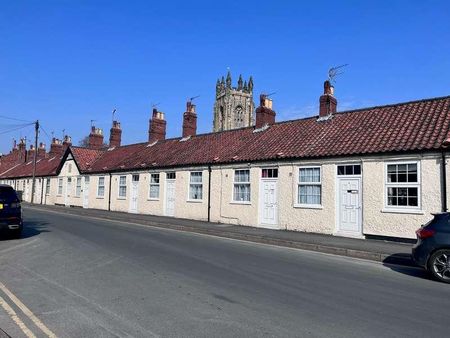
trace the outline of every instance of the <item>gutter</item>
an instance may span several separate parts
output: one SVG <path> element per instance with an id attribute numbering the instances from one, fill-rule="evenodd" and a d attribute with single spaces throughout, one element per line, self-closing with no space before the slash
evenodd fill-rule
<path id="1" fill-rule="evenodd" d="M 111 211 L 111 193 L 112 179 L 112 175 L 113 174 L 109 173 L 109 184 L 108 201 L 108 211 Z"/>
<path id="2" fill-rule="evenodd" d="M 211 208 L 211 171 L 212 173 L 211 165 L 208 165 L 208 201 L 207 219 L 209 223 L 211 218 L 211 216 L 210 218 Z"/>

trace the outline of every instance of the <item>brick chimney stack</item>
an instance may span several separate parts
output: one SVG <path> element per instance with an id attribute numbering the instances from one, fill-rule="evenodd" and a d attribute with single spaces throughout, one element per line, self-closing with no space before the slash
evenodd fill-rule
<path id="1" fill-rule="evenodd" d="M 72 145 L 72 140 L 70 136 L 66 135 L 65 134 L 63 141 L 62 146 L 63 144 L 63 151 L 64 151 L 69 147 Z"/>
<path id="2" fill-rule="evenodd" d="M 46 157 L 46 151 L 45 144 L 41 142 L 40 143 L 38 149 L 38 159 L 42 159 Z"/>
<path id="3" fill-rule="evenodd" d="M 24 139 L 20 139 L 18 146 L 17 161 L 17 163 L 22 163 L 26 161 L 26 154 L 27 154 L 25 141 Z"/>
<path id="4" fill-rule="evenodd" d="M 26 161 L 29 161 L 34 160 L 35 152 L 34 146 L 32 145 L 30 145 L 30 149 L 27 152 Z"/>
<path id="5" fill-rule="evenodd" d="M 195 109 L 196 106 L 190 101 L 188 101 L 187 104 L 187 108 L 183 115 L 183 122 L 182 137 L 184 138 L 190 136 L 196 135 L 197 125 L 197 115 Z"/>
<path id="6" fill-rule="evenodd" d="M 88 147 L 91 149 L 101 149 L 103 146 L 103 130 L 94 126 L 91 127 L 91 132 L 89 136 Z"/>
<path id="7" fill-rule="evenodd" d="M 112 127 L 110 130 L 109 147 L 120 147 L 121 143 L 121 138 L 122 132 L 120 122 L 116 121 L 114 121 L 113 120 Z"/>
<path id="8" fill-rule="evenodd" d="M 319 119 L 326 119 L 333 115 L 332 114 L 336 113 L 337 109 L 337 100 L 334 96 L 334 88 L 328 79 L 324 83 L 324 94 L 320 96 L 320 98 Z"/>
<path id="9" fill-rule="evenodd" d="M 52 142 L 50 146 L 49 156 L 51 157 L 61 155 L 63 151 L 63 146 L 61 140 L 58 139 L 53 137 L 52 140 Z"/>
<path id="10" fill-rule="evenodd" d="M 275 118 L 276 114 L 274 110 L 272 110 L 272 100 L 268 98 L 266 94 L 261 94 L 260 97 L 260 105 L 256 110 L 256 122 L 255 126 L 256 128 L 260 128 L 264 126 L 265 125 L 270 125 L 275 123 Z"/>
<path id="11" fill-rule="evenodd" d="M 166 135 L 166 122 L 164 118 L 164 113 L 157 111 L 157 109 L 153 109 L 152 117 L 149 121 L 149 139 L 148 137 L 149 142 L 152 142 L 160 140 L 164 140 Z"/>

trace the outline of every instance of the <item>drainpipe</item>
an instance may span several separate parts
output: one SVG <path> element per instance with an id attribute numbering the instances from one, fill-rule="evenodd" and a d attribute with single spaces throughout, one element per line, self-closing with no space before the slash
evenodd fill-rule
<path id="1" fill-rule="evenodd" d="M 109 184 L 108 201 L 108 211 L 112 210 L 111 209 L 111 191 L 112 179 L 112 175 L 113 174 L 109 173 Z"/>
<path id="2" fill-rule="evenodd" d="M 44 191 L 44 178 L 41 178 L 41 184 L 42 182 L 41 187 L 41 198 L 40 203 L 42 206 L 43 202 L 43 198 L 44 194 L 43 195 Z"/>
<path id="3" fill-rule="evenodd" d="M 210 218 L 211 204 L 211 174 L 212 170 L 211 169 L 211 165 L 209 165 L 208 168 L 208 215 L 207 219 L 209 223 L 210 222 Z"/>
<path id="4" fill-rule="evenodd" d="M 447 178 L 446 165 L 447 167 L 446 160 L 445 151 L 442 151 L 441 155 L 442 157 L 441 167 L 442 185 L 442 195 L 443 193 L 442 200 L 442 209 L 443 213 L 448 211 L 447 198 Z"/>

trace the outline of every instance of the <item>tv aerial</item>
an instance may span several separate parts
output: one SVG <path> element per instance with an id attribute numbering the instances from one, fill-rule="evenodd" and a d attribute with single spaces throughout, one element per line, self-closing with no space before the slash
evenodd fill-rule
<path id="1" fill-rule="evenodd" d="M 189 98 L 189 102 L 192 103 L 193 100 L 201 96 L 199 95 L 192 97 Z"/>
<path id="2" fill-rule="evenodd" d="M 112 120 L 114 121 L 116 111 L 117 111 L 115 107 L 112 111 Z"/>
<path id="3" fill-rule="evenodd" d="M 151 103 L 151 105 L 152 109 L 156 109 L 158 105 L 159 107 L 160 103 L 160 102 L 156 103 Z"/>
<path id="4" fill-rule="evenodd" d="M 344 73 L 344 71 L 342 71 L 342 67 L 343 68 L 349 65 L 350 64 L 344 64 L 342 65 L 330 68 L 328 72 L 328 78 L 331 83 L 332 83 L 336 82 L 335 78 L 340 75 Z"/>

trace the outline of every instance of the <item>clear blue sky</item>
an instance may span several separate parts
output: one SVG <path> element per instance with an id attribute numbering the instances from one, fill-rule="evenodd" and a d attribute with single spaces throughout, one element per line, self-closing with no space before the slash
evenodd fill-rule
<path id="1" fill-rule="evenodd" d="M 112 108 L 117 108 L 117 117 L 123 125 L 123 143 L 146 141 L 151 102 L 160 102 L 159 109 L 166 113 L 168 137 L 179 136 L 186 99 L 191 96 L 202 95 L 196 101 L 199 119 L 198 132 L 211 132 L 216 79 L 231 69 L 234 83 L 241 72 L 245 78 L 253 74 L 255 85 L 255 103 L 261 91 L 276 91 L 274 106 L 279 121 L 316 114 L 318 100 L 329 67 L 346 63 L 351 64 L 337 80 L 335 92 L 340 110 L 440 96 L 450 95 L 450 1 L 154 1 L 45 1 L 0 0 L 0 114 L 26 120 L 39 119 L 46 131 L 60 137 L 64 128 L 76 143 L 89 132 L 91 119 L 109 135 Z M 32 138 L 32 128 L 3 134 L 20 122 L 0 119 L 0 152 L 6 153 L 10 150 L 13 137 L 25 136 Z M 49 145 L 49 140 L 43 132 L 40 138 Z"/>

